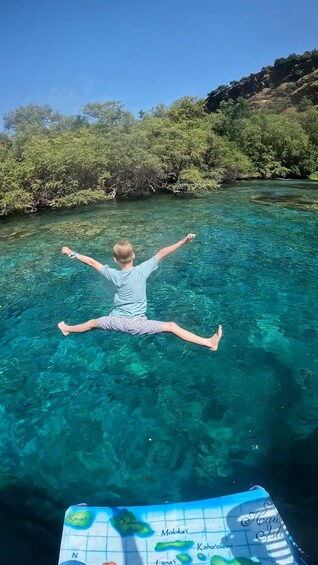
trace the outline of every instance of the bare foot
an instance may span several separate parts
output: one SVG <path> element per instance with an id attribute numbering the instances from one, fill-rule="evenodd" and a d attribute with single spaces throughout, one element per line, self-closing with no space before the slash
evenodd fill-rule
<path id="1" fill-rule="evenodd" d="M 211 351 L 215 351 L 218 349 L 218 345 L 220 340 L 222 336 L 222 327 L 223 326 L 219 325 L 216 333 L 210 338 L 209 343 L 210 341 L 210 345 L 209 347 Z"/>
<path id="2" fill-rule="evenodd" d="M 70 332 L 65 329 L 67 327 L 64 321 L 61 321 L 58 325 L 59 328 L 62 332 L 64 336 L 67 336 Z"/>

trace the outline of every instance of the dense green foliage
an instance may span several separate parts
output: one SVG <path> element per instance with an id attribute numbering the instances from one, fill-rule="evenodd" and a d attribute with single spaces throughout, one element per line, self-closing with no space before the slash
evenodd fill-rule
<path id="1" fill-rule="evenodd" d="M 316 178 L 318 169 L 318 111 L 311 105 L 307 105 L 300 111 L 291 115 L 251 109 L 245 100 L 223 103 L 215 114 L 207 114 L 204 101 L 185 96 L 168 107 L 160 105 L 148 112 L 140 112 L 138 120 L 117 101 L 87 104 L 80 115 L 68 117 L 55 112 L 48 106 L 29 105 L 12 111 L 4 116 L 4 133 L 0 134 L 0 214 L 6 214 L 16 211 L 33 211 L 43 207 L 69 207 L 103 200 L 112 197 L 132 196 L 168 190 L 178 193 L 187 191 L 191 193 L 216 188 L 220 182 L 256 176 L 267 178 L 279 177 Z"/>

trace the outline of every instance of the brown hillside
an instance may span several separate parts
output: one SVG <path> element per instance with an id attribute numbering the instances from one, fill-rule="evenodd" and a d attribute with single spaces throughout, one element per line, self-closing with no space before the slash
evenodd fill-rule
<path id="1" fill-rule="evenodd" d="M 239 81 L 232 81 L 229 86 L 222 85 L 208 95 L 207 102 L 208 111 L 212 112 L 216 111 L 222 101 L 235 100 L 240 97 L 248 99 L 253 107 L 259 108 L 264 106 L 278 110 L 297 109 L 305 104 L 318 105 L 318 49 L 301 55 L 291 55 L 285 59 L 279 59 L 275 61 L 274 66 L 265 67 L 258 73 L 243 78 Z"/>

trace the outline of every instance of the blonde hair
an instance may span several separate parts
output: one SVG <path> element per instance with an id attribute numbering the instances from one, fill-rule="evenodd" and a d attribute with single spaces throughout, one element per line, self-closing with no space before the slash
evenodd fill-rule
<path id="1" fill-rule="evenodd" d="M 130 262 L 133 258 L 133 254 L 134 254 L 133 248 L 131 244 L 128 240 L 120 240 L 114 245 L 113 252 L 115 258 L 122 264 L 126 264 Z"/>

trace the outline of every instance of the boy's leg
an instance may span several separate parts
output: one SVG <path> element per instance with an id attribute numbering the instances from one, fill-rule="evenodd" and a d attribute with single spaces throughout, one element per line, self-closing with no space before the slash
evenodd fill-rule
<path id="1" fill-rule="evenodd" d="M 186 341 L 187 341 L 210 348 L 212 351 L 216 351 L 218 348 L 218 344 L 222 336 L 222 327 L 223 326 L 219 325 L 217 331 L 212 337 L 208 338 L 204 338 L 190 332 L 182 328 L 173 322 L 164 322 L 163 327 L 163 332 L 169 332 Z"/>
<path id="2" fill-rule="evenodd" d="M 98 320 L 92 319 L 85 323 L 80 324 L 73 326 L 66 325 L 64 321 L 63 321 L 58 324 L 59 329 L 60 329 L 65 336 L 66 336 L 70 333 L 81 333 L 86 332 L 99 327 Z"/>

